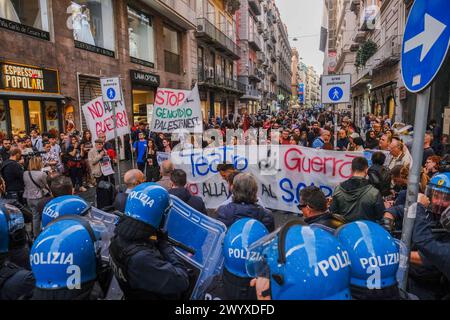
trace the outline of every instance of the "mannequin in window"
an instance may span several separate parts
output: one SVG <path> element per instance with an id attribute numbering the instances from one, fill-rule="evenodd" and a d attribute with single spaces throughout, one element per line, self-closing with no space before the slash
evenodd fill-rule
<path id="1" fill-rule="evenodd" d="M 11 0 L 0 0 L 0 17 L 5 19 L 19 23 L 21 23 L 20 19 Z"/>
<path id="2" fill-rule="evenodd" d="M 133 57 L 137 58 L 138 56 L 138 52 L 137 37 L 136 33 L 135 33 L 133 28 L 129 28 L 130 53 L 130 56 Z"/>
<path id="3" fill-rule="evenodd" d="M 83 12 L 81 15 L 81 40 L 78 41 L 80 41 L 95 46 L 95 42 L 91 28 L 90 21 L 90 11 L 88 8 L 84 8 Z"/>

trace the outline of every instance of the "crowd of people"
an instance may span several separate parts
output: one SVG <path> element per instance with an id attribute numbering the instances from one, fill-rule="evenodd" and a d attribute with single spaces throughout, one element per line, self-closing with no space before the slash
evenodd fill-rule
<path id="1" fill-rule="evenodd" d="M 224 268 L 202 291 L 204 299 L 244 300 L 295 299 L 450 299 L 450 164 L 448 138 L 432 120 L 425 136 L 423 157 L 407 292 L 400 290 L 397 273 L 401 265 L 401 246 L 397 240 L 401 234 L 412 158 L 406 141 L 399 134 L 405 127 L 392 124 L 389 118 L 367 114 L 361 121 L 361 129 L 345 113 L 306 110 L 274 113 L 211 118 L 203 127 L 221 132 L 219 139 L 198 141 L 193 138 L 188 145 L 199 148 L 226 144 L 227 130 L 242 129 L 243 136 L 234 135 L 231 144 L 257 145 L 270 142 L 274 135 L 245 134 L 253 129 L 262 129 L 278 133 L 279 144 L 339 151 L 371 151 L 370 165 L 366 157 L 354 157 L 351 167 L 352 177 L 337 186 L 329 199 L 315 186 L 300 189 L 299 215 L 280 227 L 276 225 L 273 211 L 263 205 L 258 197 L 258 182 L 252 174 L 241 172 L 230 163 L 219 164 L 217 168 L 229 189 L 229 198 L 215 210 L 208 210 L 202 198 L 192 195 L 187 187 L 187 174 L 168 159 L 158 164 L 158 152 L 170 153 L 177 143 L 164 134 L 149 131 L 146 123 L 136 123 L 132 128 L 126 155 L 135 159 L 137 168 L 125 172 L 123 185 L 115 187 L 114 168 L 119 162 L 114 146 L 103 134 L 93 142 L 91 132 L 62 134 L 58 137 L 33 130 L 30 137 L 3 139 L 0 151 L 3 199 L 0 205 L 0 274 L 0 299 L 12 300 L 19 299 L 105 299 L 113 274 L 117 280 L 125 299 L 187 299 L 196 281 L 191 269 L 176 253 L 163 227 L 166 216 L 171 207 L 171 195 L 179 198 L 188 206 L 223 223 L 228 228 L 223 245 Z M 97 186 L 97 207 L 117 215 L 114 234 L 108 246 L 108 262 L 98 254 L 97 247 L 105 238 L 88 217 L 92 205 L 75 195 Z M 77 267 L 81 276 L 73 278 L 67 264 Z"/>

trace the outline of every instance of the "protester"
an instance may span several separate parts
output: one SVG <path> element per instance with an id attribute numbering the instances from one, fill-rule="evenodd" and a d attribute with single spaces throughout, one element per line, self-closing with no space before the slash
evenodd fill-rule
<path id="1" fill-rule="evenodd" d="M 84 155 L 84 147 L 81 147 L 77 136 L 72 136 L 71 140 L 71 144 L 69 146 L 66 151 L 68 161 L 67 165 L 69 169 L 69 174 L 76 192 L 83 192 L 88 191 L 83 186 L 82 176 L 83 178 L 82 166 L 81 162 Z"/>
<path id="2" fill-rule="evenodd" d="M 36 239 L 40 231 L 41 221 L 41 213 L 38 209 L 38 204 L 45 196 L 49 194 L 50 190 L 47 181 L 47 174 L 42 171 L 43 166 L 41 157 L 32 157 L 28 163 L 28 170 L 24 172 L 23 178 L 24 184 L 24 190 L 23 197 L 26 201 L 28 206 L 32 211 L 33 215 L 33 234 Z M 48 141 L 46 145 L 49 145 Z"/>
<path id="3" fill-rule="evenodd" d="M 8 160 L 10 157 L 11 144 L 11 140 L 9 139 L 3 139 L 2 142 L 2 147 L 0 151 L 1 160 L 4 161 Z"/>
<path id="4" fill-rule="evenodd" d="M 97 185 L 99 181 L 109 181 L 114 182 L 114 178 L 110 175 L 104 175 L 101 166 L 101 162 L 107 162 L 112 166 L 111 160 L 108 156 L 108 154 L 102 139 L 97 139 L 95 142 L 95 148 L 91 149 L 88 154 L 88 157 L 91 173 L 95 179 Z"/>
<path id="5" fill-rule="evenodd" d="M 362 157 L 353 158 L 351 170 L 352 172 L 352 177 L 348 180 L 338 185 L 333 192 L 333 201 L 330 208 L 331 212 L 342 215 L 347 221 L 368 220 L 376 221 L 382 218 L 385 208 L 383 200 L 380 191 L 370 184 L 366 178 L 368 174 L 368 163 L 366 159 Z"/>
<path id="6" fill-rule="evenodd" d="M 429 156 L 426 161 L 424 167 L 425 172 L 428 176 L 431 179 L 435 174 L 439 173 L 439 165 L 442 159 L 442 158 L 436 155 L 431 155 L 433 156 Z"/>
<path id="7" fill-rule="evenodd" d="M 372 165 L 368 171 L 368 177 L 369 183 L 379 190 L 382 196 L 386 197 L 391 194 L 391 175 L 390 171 L 384 164 L 386 159 L 386 155 L 382 152 L 374 152 L 371 159 Z"/>
<path id="8" fill-rule="evenodd" d="M 119 189 L 114 201 L 114 209 L 118 211 L 123 213 L 125 211 L 125 207 L 128 195 L 129 195 L 133 188 L 145 182 L 145 177 L 141 170 L 133 169 L 126 172 L 124 176 L 124 181 L 126 188 L 124 191 Z"/>
<path id="9" fill-rule="evenodd" d="M 172 182 L 170 178 L 174 170 L 174 166 L 172 162 L 170 160 L 166 160 L 162 162 L 160 169 L 161 178 L 157 183 L 163 187 L 167 190 L 170 190 L 172 187 Z"/>
<path id="10" fill-rule="evenodd" d="M 318 149 L 322 148 L 325 143 L 329 143 L 331 138 L 331 134 L 330 131 L 326 130 L 323 130 L 320 136 L 321 137 L 316 138 L 313 143 L 312 146 L 312 148 Z"/>
<path id="11" fill-rule="evenodd" d="M 17 148 L 12 148 L 10 151 L 10 158 L 4 161 L 0 170 L 1 175 L 4 181 L 6 186 L 5 193 L 5 199 L 10 199 L 17 200 L 21 203 L 24 204 L 23 198 L 24 186 L 23 174 L 24 170 L 21 164 L 24 162 L 22 155 L 21 150 Z"/>
<path id="12" fill-rule="evenodd" d="M 232 192 L 232 203 L 227 204 L 222 206 L 217 209 L 218 219 L 223 222 L 226 226 L 231 226 L 236 221 L 245 217 L 255 219 L 263 223 L 270 232 L 274 230 L 274 219 L 271 211 L 262 207 L 257 204 L 258 199 L 257 195 L 258 191 L 258 186 L 255 178 L 250 174 L 239 174 L 234 178 Z"/>
<path id="13" fill-rule="evenodd" d="M 423 155 L 422 166 L 425 166 L 425 164 L 428 158 L 431 156 L 435 155 L 435 152 L 431 146 L 431 145 L 433 141 L 433 135 L 431 131 L 427 131 L 425 134 L 424 139 L 424 148 Z"/>
<path id="14" fill-rule="evenodd" d="M 34 151 L 41 151 L 43 147 L 42 140 L 42 138 L 39 134 L 38 130 L 34 129 L 32 130 L 31 131 L 31 137 L 32 147 Z"/>
<path id="15" fill-rule="evenodd" d="M 410 156 L 406 153 L 404 149 L 405 147 L 403 142 L 397 137 L 393 137 L 392 141 L 389 147 L 392 158 L 389 164 L 388 165 L 389 169 L 393 169 L 395 166 L 399 165 L 406 166 L 410 166 L 411 162 L 411 160 Z"/>
<path id="16" fill-rule="evenodd" d="M 204 214 L 207 215 L 207 212 L 204 201 L 200 197 L 192 195 L 186 187 L 187 181 L 186 172 L 180 169 L 174 169 L 171 175 L 170 179 L 172 183 L 172 188 L 168 190 L 170 194 L 176 196 L 191 207 Z"/>
<path id="17" fill-rule="evenodd" d="M 147 151 L 148 143 L 146 139 L 145 134 L 141 131 L 138 135 L 138 140 L 133 143 L 133 152 L 135 152 L 135 155 L 138 169 L 143 172 L 145 171 L 145 164 L 147 157 Z"/>

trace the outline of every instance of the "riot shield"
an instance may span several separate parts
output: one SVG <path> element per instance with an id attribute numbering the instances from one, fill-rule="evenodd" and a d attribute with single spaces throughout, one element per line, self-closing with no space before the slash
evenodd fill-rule
<path id="1" fill-rule="evenodd" d="M 225 225 L 221 222 L 205 215 L 197 211 L 175 196 L 171 196 L 173 205 L 166 219 L 164 229 L 168 234 L 169 238 L 180 243 L 185 247 L 184 249 L 179 246 L 174 246 L 176 253 L 182 258 L 186 265 L 194 273 L 193 280 L 195 283 L 191 288 L 190 299 L 195 300 L 201 298 L 204 292 L 202 288 L 206 288 L 213 277 L 221 272 L 223 266 L 222 243 L 227 229 Z"/>
<path id="2" fill-rule="evenodd" d="M 112 236 L 113 238 L 115 226 L 119 219 L 119 217 L 113 214 L 105 212 L 99 209 L 92 207 L 90 211 L 86 216 L 86 217 L 90 222 L 102 227 L 105 228 L 105 232 L 102 232 L 101 247 L 101 256 L 104 261 L 109 262 L 109 246 Z"/>

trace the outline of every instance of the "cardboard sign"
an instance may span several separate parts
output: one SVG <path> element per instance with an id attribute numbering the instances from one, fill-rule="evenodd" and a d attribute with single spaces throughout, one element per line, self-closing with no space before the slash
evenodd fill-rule
<path id="1" fill-rule="evenodd" d="M 192 91 L 169 89 L 158 89 L 155 99 L 150 130 L 154 132 L 171 133 L 178 132 L 201 133 L 203 132 L 202 116 L 198 85 L 196 85 Z"/>
<path id="2" fill-rule="evenodd" d="M 105 104 L 102 97 L 99 97 L 82 106 L 83 113 L 85 117 L 87 125 L 93 136 L 93 141 L 96 140 L 101 132 L 105 133 L 107 141 L 114 139 L 114 127 L 117 126 L 117 133 L 118 137 L 125 135 L 130 133 L 129 123 L 124 104 L 121 102 L 117 103 L 115 120 L 113 113 L 112 104 Z"/>

